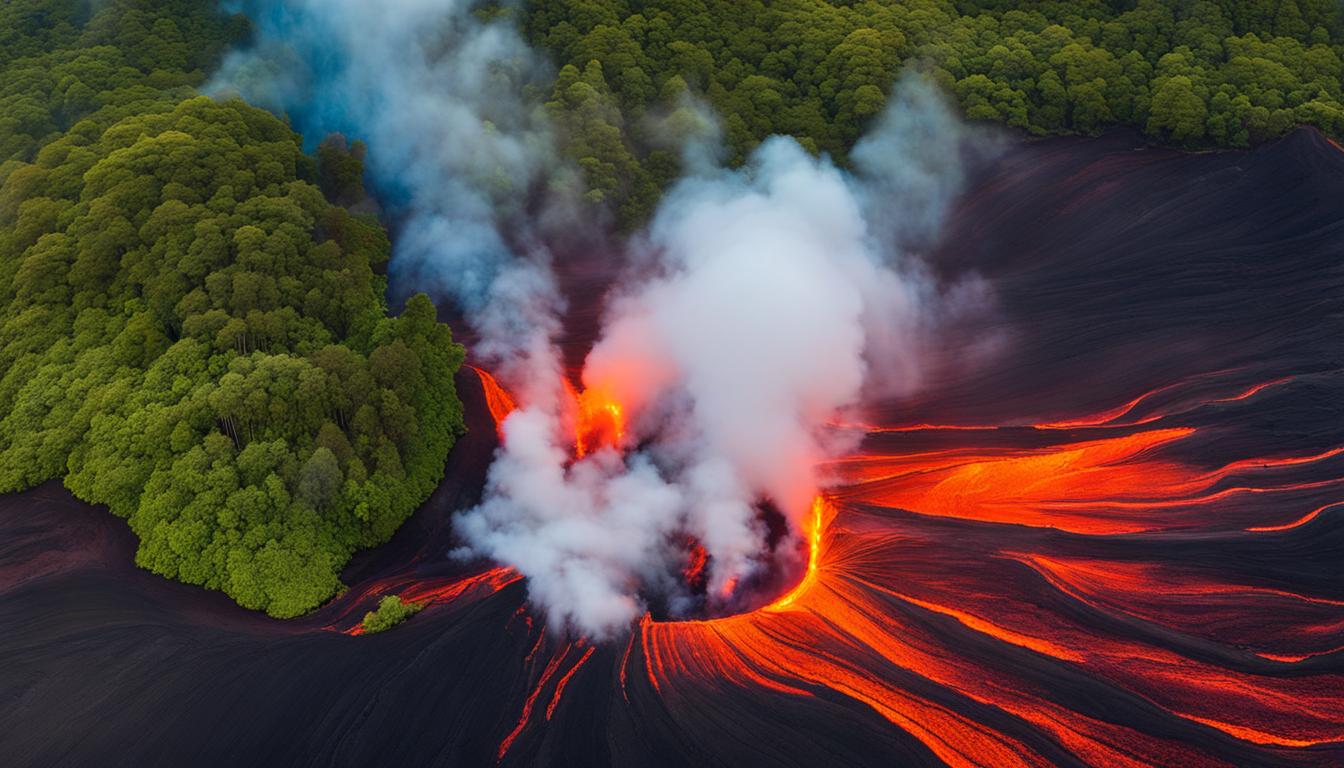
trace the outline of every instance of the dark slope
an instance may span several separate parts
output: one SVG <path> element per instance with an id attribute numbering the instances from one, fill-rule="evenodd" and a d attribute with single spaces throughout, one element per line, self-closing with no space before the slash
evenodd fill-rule
<path id="1" fill-rule="evenodd" d="M 1344 499 L 1344 458 L 1325 454 L 1344 443 L 1344 153 L 1305 129 L 1251 153 L 1186 155 L 1136 147 L 1131 138 L 1055 139 L 1014 147 L 976 181 L 955 215 L 936 263 L 950 275 L 972 268 L 990 280 L 1000 303 L 991 323 L 965 329 L 968 339 L 992 339 L 997 353 L 935 385 L 914 402 L 888 403 L 871 416 L 879 425 L 934 424 L 987 427 L 873 432 L 855 459 L 886 467 L 917 451 L 952 449 L 987 473 L 989 500 L 1014 500 L 1007 512 L 965 485 L 955 496 L 964 506 L 942 515 L 934 490 L 895 472 L 837 490 L 825 573 L 807 609 L 718 625 L 643 627 L 632 640 L 596 646 L 544 635 L 518 581 L 462 582 L 488 566 L 451 560 L 450 513 L 475 498 L 496 439 L 470 372 L 459 380 L 472 432 L 455 447 L 444 485 L 387 546 L 358 557 L 345 574 L 350 593 L 307 619 L 278 623 L 234 607 L 222 596 L 164 581 L 132 567 L 133 542 L 123 523 L 50 485 L 0 500 L 0 735 L 7 766 L 478 765 L 503 762 L 533 765 L 936 765 L 944 762 L 1089 764 L 1128 758 L 1157 764 L 1326 765 L 1343 763 L 1344 703 L 1344 570 L 1344 509 L 1330 508 L 1293 527 L 1307 512 Z M 343 635 L 380 593 L 414 588 L 440 598 L 405 626 L 369 638 Z"/>

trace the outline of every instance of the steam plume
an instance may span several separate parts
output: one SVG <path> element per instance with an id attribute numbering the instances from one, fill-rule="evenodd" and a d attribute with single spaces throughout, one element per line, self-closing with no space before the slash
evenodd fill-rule
<path id="1" fill-rule="evenodd" d="M 555 158 L 551 128 L 537 99 L 526 97 L 547 85 L 551 72 L 507 23 L 479 21 L 469 0 L 398 0 L 381 4 L 354 0 L 242 0 L 241 9 L 255 21 L 255 44 L 226 58 L 210 89 L 218 95 L 239 94 L 250 102 L 287 115 L 309 139 L 339 133 L 369 141 L 368 173 L 398 225 L 391 271 L 395 294 L 424 290 L 453 297 L 487 341 L 478 351 L 511 363 L 546 348 L 558 303 L 538 222 L 547 219 L 537 208 L 561 205 L 571 175 Z"/>
<path id="2" fill-rule="evenodd" d="M 627 624 L 644 610 L 638 590 L 673 589 L 680 559 L 679 534 L 693 534 L 713 560 L 708 593 L 723 596 L 758 572 L 769 555 L 756 504 L 768 498 L 797 526 L 823 481 L 815 468 L 838 449 L 836 434 L 825 427 L 841 410 L 860 402 L 867 384 L 889 394 L 910 393 L 923 381 L 925 352 L 951 306 L 906 247 L 931 243 L 960 181 L 965 130 L 923 81 L 907 79 L 887 116 L 857 150 L 855 174 L 810 156 L 790 138 L 765 141 L 742 170 L 709 169 L 670 190 L 635 255 L 643 275 L 629 281 L 610 307 L 602 336 L 586 361 L 582 384 L 620 404 L 633 421 L 624 436 L 625 462 L 614 449 L 573 463 L 563 445 L 567 414 L 525 409 L 506 422 L 506 444 L 489 477 L 489 499 L 460 519 L 459 529 L 474 549 L 522 569 L 551 618 L 599 635 Z"/>
<path id="3" fill-rule="evenodd" d="M 399 225 L 392 271 L 398 285 L 452 296 L 482 336 L 474 354 L 488 361 L 523 406 L 503 424 L 505 440 L 489 475 L 485 500 L 456 520 L 466 555 L 485 555 L 519 569 L 554 627 L 571 626 L 596 637 L 616 632 L 645 611 L 644 596 L 661 595 L 675 612 L 692 604 L 678 578 L 686 535 L 699 541 L 710 557 L 709 594 L 725 602 L 771 558 L 756 506 L 767 499 L 796 524 L 823 482 L 815 467 L 838 449 L 838 437 L 826 424 L 872 391 L 899 395 L 917 389 L 928 372 L 924 360 L 949 301 L 912 253 L 932 243 L 961 180 L 966 133 L 929 86 L 907 78 L 875 131 L 855 148 L 852 173 L 810 156 L 789 138 L 771 138 L 740 171 L 718 166 L 714 125 L 702 106 L 687 100 L 649 134 L 682 137 L 687 178 L 670 190 L 649 228 L 629 248 L 630 273 L 609 306 L 603 331 L 585 366 L 582 384 L 620 409 L 627 427 L 611 444 L 576 459 L 572 448 L 581 410 L 567 391 L 555 346 L 560 308 L 546 245 L 547 227 L 583 225 L 566 215 L 576 176 L 555 157 L 553 136 L 538 98 L 550 74 L 507 24 L 478 21 L 468 0 L 403 0 L 379 5 L 353 0 L 249 0 L 242 6 L 258 24 L 255 45 L 228 58 L 213 88 L 288 114 L 309 138 L 337 132 L 370 141 L 369 173 Z"/>

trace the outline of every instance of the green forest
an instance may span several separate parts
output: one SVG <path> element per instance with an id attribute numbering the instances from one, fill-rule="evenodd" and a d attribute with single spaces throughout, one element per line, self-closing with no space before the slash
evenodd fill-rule
<path id="1" fill-rule="evenodd" d="M 328 202 L 322 189 L 349 197 L 360 176 L 360 153 L 328 142 L 314 159 L 281 119 L 238 102 L 219 103 L 193 93 L 221 54 L 247 27 L 223 16 L 207 0 L 114 0 L 93 6 L 74 0 L 12 0 L 0 13 L 0 228 L 0 491 L 15 491 L 58 477 L 76 495 L 126 518 L 140 541 L 136 562 L 156 573 L 225 592 L 242 605 L 286 618 L 308 611 L 339 591 L 339 571 L 356 549 L 385 541 L 440 480 L 447 452 L 464 426 L 452 378 L 464 355 L 425 296 L 414 297 L 398 317 L 387 317 L 385 279 L 374 272 L 391 250 L 381 225 Z"/>
<path id="2" fill-rule="evenodd" d="M 549 52 L 559 70 L 550 105 L 566 135 L 567 149 L 583 166 L 594 199 L 609 202 L 628 224 L 642 221 L 679 168 L 661 135 L 666 118 L 684 107 L 688 94 L 708 102 L 720 119 L 730 162 L 740 163 L 756 144 L 772 134 L 790 134 L 811 150 L 844 160 L 848 149 L 883 107 L 898 75 L 907 68 L 924 72 L 961 106 L 964 117 L 1032 134 L 1095 133 L 1112 126 L 1129 126 L 1158 143 L 1194 148 L 1243 147 L 1282 135 L 1299 124 L 1312 124 L 1332 136 L 1344 136 L 1344 94 L 1341 90 L 1342 29 L 1337 0 L 1076 0 L 1068 3 L 991 0 L 529 0 L 522 21 L 530 41 Z"/>
<path id="3" fill-rule="evenodd" d="M 58 478 L 76 495 L 126 518 L 140 541 L 136 562 L 155 573 L 224 592 L 243 605 L 286 618 L 311 610 L 340 590 L 339 571 L 355 550 L 385 541 L 434 487 L 464 422 L 452 379 L 464 356 L 426 297 L 415 296 L 395 315 L 389 313 L 382 274 L 391 246 L 379 220 L 344 208 L 363 199 L 363 148 L 334 137 L 310 155 L 286 121 L 237 101 L 214 101 L 196 92 L 227 50 L 248 41 L 249 23 L 206 0 L 5 0 L 0 14 L 0 491 L 12 492 Z M 509 17 L 556 66 L 547 105 L 567 156 L 584 171 L 590 200 L 613 209 L 626 227 L 643 222 L 681 169 L 667 127 L 704 122 L 693 104 L 708 103 L 721 125 L 729 162 L 740 163 L 767 135 L 786 134 L 839 161 L 881 110 L 902 72 L 917 69 L 942 87 L 967 118 L 1028 134 L 1089 133 L 1124 125 L 1159 143 L 1191 148 L 1248 147 L 1307 123 L 1344 137 L 1340 21 L 1335 0 L 1009 2 L 1005 0 L 527 0 Z"/>

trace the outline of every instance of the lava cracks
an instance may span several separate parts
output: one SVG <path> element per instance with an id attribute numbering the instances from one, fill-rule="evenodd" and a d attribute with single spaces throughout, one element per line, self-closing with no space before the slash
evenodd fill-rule
<path id="1" fill-rule="evenodd" d="M 1080 762 L 1101 766 L 1329 764 L 1344 742 L 1344 682 L 1337 665 L 1313 666 L 1311 659 L 1339 658 L 1344 602 L 1273 584 L 1269 577 L 1237 574 L 1237 563 L 1213 569 L 1200 560 L 1223 539 L 1294 535 L 1321 515 L 1294 512 L 1344 489 L 1340 450 L 1241 458 L 1201 468 L 1175 457 L 1172 450 L 1200 438 L 1200 428 L 1179 422 L 1202 407 L 1247 399 L 1212 397 L 1171 414 L 1130 421 L 1127 407 L 1077 420 L 1078 426 L 977 427 L 992 446 L 978 449 L 966 430 L 949 430 L 964 446 L 936 451 L 859 452 L 832 467 L 844 481 L 817 499 L 807 522 L 808 565 L 796 587 L 756 610 L 704 621 L 641 621 L 616 657 L 615 685 L 627 707 L 651 699 L 680 725 L 683 739 L 730 728 L 731 713 L 697 704 L 709 697 L 767 696 L 772 706 L 813 708 L 833 722 L 873 713 L 916 744 L 927 760 L 958 766 L 1027 766 Z M 1286 516 L 1270 535 L 1247 529 L 1249 521 Z M 561 651 L 572 673 L 588 659 L 567 645 Z M 537 691 L 564 672 L 546 666 Z M 522 731 L 505 743 L 502 758 Z"/>
<path id="2" fill-rule="evenodd" d="M 494 731 L 493 757 L 505 763 L 818 764 L 1189 766 L 1339 765 L 1344 758 L 1344 436 L 1336 425 L 1343 382 L 1337 359 L 1344 277 L 1338 268 L 1338 210 L 1323 203 L 1344 195 L 1344 160 L 1312 134 L 1244 155 L 1162 155 L 1123 144 L 1040 143 L 1017 153 L 963 205 L 961 256 L 999 282 L 1010 321 L 1023 330 L 1011 363 L 927 399 L 837 427 L 865 433 L 860 449 L 824 468 L 831 482 L 807 519 L 807 569 L 768 603 L 736 615 L 689 621 L 642 620 L 622 639 L 595 644 L 547 631 L 525 606 L 505 631 L 520 643 L 525 689 Z"/>

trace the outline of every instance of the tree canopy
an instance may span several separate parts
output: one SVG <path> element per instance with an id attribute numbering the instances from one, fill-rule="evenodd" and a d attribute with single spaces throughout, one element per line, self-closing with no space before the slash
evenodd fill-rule
<path id="1" fill-rule="evenodd" d="M 1344 136 L 1344 94 L 1341 90 L 1342 25 L 1335 0 L 1080 0 L 1023 3 L 1001 0 L 529 0 L 521 20 L 534 43 L 549 50 L 559 70 L 551 106 L 593 191 L 589 198 L 614 204 L 627 222 L 637 223 L 647 216 L 660 191 L 678 173 L 676 156 L 668 153 L 665 118 L 684 109 L 687 93 L 708 101 L 720 116 L 730 162 L 739 162 L 769 134 L 790 134 L 810 149 L 841 159 L 884 104 L 901 69 L 922 69 L 956 99 L 969 120 L 998 123 L 1031 133 L 1096 132 L 1110 126 L 1132 126 L 1155 141 L 1193 147 L 1240 147 L 1281 135 L 1298 124 L 1313 124 L 1332 136 Z"/>
<path id="2" fill-rule="evenodd" d="M 424 603 L 404 602 L 396 595 L 389 595 L 382 598 L 376 610 L 367 612 L 363 618 L 360 626 L 365 634 L 372 634 L 384 631 L 406 620 L 423 609 Z"/>
<path id="3" fill-rule="evenodd" d="M 136 562 L 156 573 L 225 592 L 244 606 L 291 617 L 320 604 L 340 588 L 338 573 L 355 549 L 383 542 L 438 483 L 449 447 L 464 428 L 452 378 L 464 355 L 423 294 L 412 298 L 398 317 L 387 315 L 384 278 L 374 272 L 389 256 L 388 238 L 378 221 L 349 213 L 323 196 L 358 198 L 362 148 L 328 142 L 316 158 L 304 154 L 299 137 L 274 116 L 243 104 L 192 96 L 192 86 L 240 27 L 203 2 L 115 0 L 95 5 L 63 0 L 19 0 L 0 10 L 0 157 L 0 258 L 0 491 L 13 491 L 59 477 L 76 495 L 125 517 L 140 541 Z"/>

